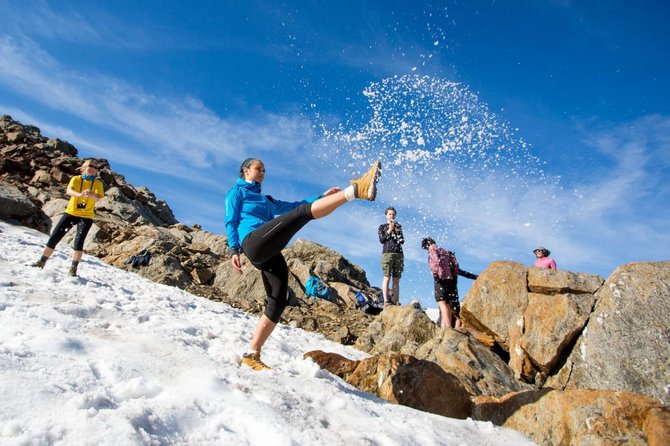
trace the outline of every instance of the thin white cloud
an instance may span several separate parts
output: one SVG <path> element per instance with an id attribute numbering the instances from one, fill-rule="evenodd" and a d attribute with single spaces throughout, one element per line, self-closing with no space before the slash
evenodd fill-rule
<path id="1" fill-rule="evenodd" d="M 114 15 L 95 4 L 88 4 L 83 8 L 68 4 L 60 5 L 58 9 L 53 8 L 46 0 L 28 0 L 21 2 L 17 2 L 9 0 L 0 0 L 0 7 L 4 32 L 19 36 L 81 44 L 86 46 L 129 49 L 140 49 L 165 45 L 171 42 L 176 42 L 173 38 L 157 33 L 151 33 L 146 30 L 150 25 L 145 23 L 141 26 L 131 24 L 129 21 L 121 21 Z"/>
<path id="2" fill-rule="evenodd" d="M 162 97 L 118 79 L 96 73 L 79 73 L 62 65 L 32 41 L 0 36 L 0 58 L 5 61 L 0 67 L 0 82 L 46 107 L 66 112 L 88 123 L 136 140 L 146 151 L 145 155 L 162 159 L 167 163 L 180 163 L 193 168 L 205 168 L 214 164 L 219 165 L 244 159 L 250 151 L 260 156 L 277 152 L 287 155 L 295 154 L 311 137 L 311 125 L 300 116 L 286 116 L 260 111 L 245 120 L 235 118 L 227 120 L 221 118 L 196 99 Z"/>

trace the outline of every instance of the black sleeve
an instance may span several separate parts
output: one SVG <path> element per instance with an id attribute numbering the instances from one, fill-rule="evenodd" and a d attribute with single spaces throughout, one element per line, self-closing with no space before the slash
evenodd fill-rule
<path id="1" fill-rule="evenodd" d="M 460 271 L 459 269 L 459 275 L 469 279 L 476 280 L 478 277 L 478 275 L 476 275 L 467 271 L 461 269 Z"/>

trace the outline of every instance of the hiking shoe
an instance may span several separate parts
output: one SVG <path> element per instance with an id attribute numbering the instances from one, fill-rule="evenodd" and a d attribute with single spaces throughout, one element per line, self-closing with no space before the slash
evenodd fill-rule
<path id="1" fill-rule="evenodd" d="M 68 272 L 68 275 L 74 277 L 78 276 L 77 275 L 77 266 L 71 266 Z"/>
<path id="2" fill-rule="evenodd" d="M 244 353 L 242 357 L 242 364 L 246 365 L 257 371 L 266 370 L 270 370 L 271 368 L 261 361 L 260 357 L 260 353 Z"/>
<path id="3" fill-rule="evenodd" d="M 33 267 L 36 267 L 42 269 L 44 268 L 45 264 L 45 262 L 41 260 L 38 260 L 38 261 L 30 265 Z"/>
<path id="4" fill-rule="evenodd" d="M 381 163 L 378 159 L 372 165 L 368 172 L 361 177 L 350 181 L 350 184 L 354 186 L 354 196 L 359 199 L 363 199 L 371 201 L 375 201 L 377 190 L 377 183 L 381 176 Z"/>

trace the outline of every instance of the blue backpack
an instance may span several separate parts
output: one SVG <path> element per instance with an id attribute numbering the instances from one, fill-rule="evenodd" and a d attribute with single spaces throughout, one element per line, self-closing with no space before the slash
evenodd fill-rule
<path id="1" fill-rule="evenodd" d="M 318 298 L 330 300 L 330 289 L 317 277 L 311 274 L 305 283 L 305 291 L 308 296 L 312 296 L 316 302 L 317 297 Z"/>
<path id="2" fill-rule="evenodd" d="M 362 291 L 357 291 L 356 296 L 357 305 L 365 314 L 375 315 L 379 314 L 384 308 L 376 302 L 369 296 L 365 295 Z"/>

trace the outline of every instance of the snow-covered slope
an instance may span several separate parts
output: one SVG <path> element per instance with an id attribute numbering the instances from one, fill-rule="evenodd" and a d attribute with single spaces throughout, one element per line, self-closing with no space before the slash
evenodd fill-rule
<path id="1" fill-rule="evenodd" d="M 248 346 L 257 318 L 220 303 L 213 302 L 109 266 L 91 256 L 84 256 L 77 279 L 67 276 L 71 249 L 61 244 L 43 271 L 29 266 L 40 255 L 47 237 L 34 231 L 0 222 L 0 444 L 125 445 L 353 445 L 512 445 L 534 444 L 518 433 L 488 423 L 450 419 L 392 404 L 361 392 L 301 357 L 304 352 L 315 349 L 333 351 L 357 360 L 366 354 L 331 342 L 319 335 L 280 325 L 266 345 L 263 358 L 274 370 L 257 373 L 239 365 L 240 354 Z"/>

